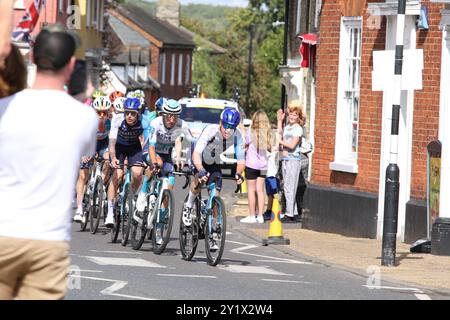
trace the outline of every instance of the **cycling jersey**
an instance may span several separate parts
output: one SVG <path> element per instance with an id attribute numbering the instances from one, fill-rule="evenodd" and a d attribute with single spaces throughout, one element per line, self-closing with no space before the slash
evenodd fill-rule
<path id="1" fill-rule="evenodd" d="M 151 132 L 151 123 L 156 117 L 157 119 L 157 114 L 154 110 L 153 112 L 147 110 L 143 113 L 142 122 L 144 138 L 143 155 L 149 154 L 148 153 L 149 144 Z"/>
<path id="2" fill-rule="evenodd" d="M 227 139 L 225 141 L 220 131 L 220 125 L 216 124 L 212 124 L 205 127 L 196 144 L 194 151 L 202 155 L 202 160 L 206 165 L 221 164 L 220 154 L 232 146 L 234 146 L 235 156 L 238 161 L 245 161 L 245 155 L 243 139 L 240 131 L 237 128 L 232 135 Z"/>
<path id="3" fill-rule="evenodd" d="M 111 120 L 109 119 L 107 119 L 103 122 L 99 121 L 98 129 L 97 132 L 96 137 L 97 135 L 97 140 L 101 140 L 108 139 L 109 134 L 111 129 Z"/>
<path id="4" fill-rule="evenodd" d="M 159 116 L 151 122 L 152 131 L 151 132 L 149 145 L 154 146 L 157 154 L 170 155 L 175 144 L 176 139 L 182 136 L 188 137 L 188 139 L 193 139 L 188 127 L 188 125 L 184 120 L 178 119 L 176 123 L 173 128 L 167 129 L 164 124 L 163 117 Z"/>
<path id="5" fill-rule="evenodd" d="M 139 145 L 140 147 L 140 142 L 139 137 L 142 135 L 143 131 L 142 121 L 140 117 L 139 117 L 135 124 L 131 125 L 127 124 L 126 120 L 123 120 L 117 128 L 118 121 L 115 121 L 114 125 L 111 129 L 110 134 L 110 139 L 117 139 L 116 143 L 125 146 L 132 146 Z"/>

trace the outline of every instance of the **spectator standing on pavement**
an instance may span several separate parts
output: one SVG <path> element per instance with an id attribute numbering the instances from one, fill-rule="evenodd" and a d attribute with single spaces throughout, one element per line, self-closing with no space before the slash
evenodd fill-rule
<path id="1" fill-rule="evenodd" d="M 264 184 L 267 168 L 267 152 L 271 150 L 271 144 L 272 140 L 271 133 L 271 128 L 268 116 L 263 110 L 257 110 L 252 118 L 252 123 L 251 127 L 247 132 L 245 136 L 246 160 L 245 176 L 247 180 L 248 192 L 249 216 L 240 220 L 243 223 L 263 223 L 265 218 L 263 218 L 265 199 L 264 188 Z"/>
<path id="2" fill-rule="evenodd" d="M 11 49 L 11 36 L 13 25 L 13 8 L 14 0 L 1 0 L 0 3 L 0 70 L 4 65 L 4 61 L 9 54 Z"/>
<path id="3" fill-rule="evenodd" d="M 0 299 L 63 299 L 67 290 L 69 259 L 69 245 L 72 214 L 71 209 L 71 201 L 81 155 L 93 153 L 95 146 L 95 135 L 98 121 L 95 113 L 91 108 L 87 108 L 71 97 L 64 91 L 75 65 L 74 55 L 77 43 L 75 36 L 59 25 L 53 25 L 43 29 L 36 39 L 33 51 L 33 58 L 37 68 L 36 81 L 31 89 L 26 89 L 9 97 L 0 100 L 0 285 Z M 65 115 L 70 115 L 69 121 Z"/>
<path id="4" fill-rule="evenodd" d="M 27 71 L 24 60 L 19 50 L 16 46 L 12 45 L 11 50 L 9 54 L 6 58 L 4 67 L 0 69 L 0 98 L 6 97 L 16 93 L 22 90 L 26 87 L 27 83 Z"/>
<path id="5" fill-rule="evenodd" d="M 288 124 L 283 128 L 283 121 L 285 117 L 285 114 L 281 108 L 277 113 L 278 127 L 278 133 L 282 137 L 279 142 L 280 145 L 283 149 L 281 157 L 282 163 L 283 187 L 286 203 L 285 213 L 282 219 L 282 223 L 294 223 L 298 221 L 298 213 L 296 200 L 296 196 L 298 181 L 301 169 L 301 156 L 300 147 L 303 134 L 302 126 L 304 125 L 305 119 L 301 106 L 290 106 L 288 109 Z"/>

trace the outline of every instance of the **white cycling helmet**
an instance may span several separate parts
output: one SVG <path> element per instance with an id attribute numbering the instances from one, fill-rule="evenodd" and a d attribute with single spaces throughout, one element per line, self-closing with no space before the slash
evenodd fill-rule
<path id="1" fill-rule="evenodd" d="M 166 102 L 168 103 L 163 103 L 161 107 L 161 111 L 162 113 L 178 115 L 181 114 L 182 109 L 181 105 L 177 101 L 173 99 L 170 99 Z"/>
<path id="2" fill-rule="evenodd" d="M 116 113 L 123 113 L 124 111 L 124 103 L 126 99 L 125 97 L 118 97 L 120 98 L 116 98 L 113 104 L 115 112 Z"/>
<path id="3" fill-rule="evenodd" d="M 108 100 L 110 99 L 105 96 L 101 96 L 103 97 L 99 97 L 95 98 L 92 105 L 95 110 L 100 111 L 107 111 L 110 109 L 111 105 L 110 101 Z"/>
<path id="4" fill-rule="evenodd" d="M 141 90 L 135 90 L 130 92 L 125 96 L 128 98 L 138 98 L 140 100 L 141 108 L 144 106 L 145 100 L 145 93 Z"/>

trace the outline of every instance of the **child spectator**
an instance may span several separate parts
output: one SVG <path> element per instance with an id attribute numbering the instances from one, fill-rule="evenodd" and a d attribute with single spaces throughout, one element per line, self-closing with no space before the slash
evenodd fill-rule
<path id="1" fill-rule="evenodd" d="M 246 163 L 245 176 L 247 180 L 248 190 L 249 216 L 240 220 L 242 223 L 263 223 L 264 221 L 263 215 L 265 202 L 264 185 L 265 177 L 267 169 L 267 151 L 271 151 L 271 144 L 272 140 L 271 135 L 271 129 L 269 119 L 266 113 L 259 109 L 252 117 L 252 124 L 245 136 L 245 146 L 247 151 L 246 156 Z"/>

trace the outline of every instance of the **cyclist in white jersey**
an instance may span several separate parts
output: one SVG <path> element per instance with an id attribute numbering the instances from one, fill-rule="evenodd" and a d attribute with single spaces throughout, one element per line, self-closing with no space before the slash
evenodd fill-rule
<path id="1" fill-rule="evenodd" d="M 200 135 L 192 155 L 192 161 L 195 168 L 194 171 L 195 177 L 192 181 L 188 198 L 183 207 L 183 223 L 188 226 L 192 223 L 192 214 L 196 214 L 192 210 L 194 202 L 200 191 L 199 185 L 205 183 L 209 184 L 213 179 L 217 179 L 216 184 L 217 195 L 220 195 L 222 184 L 222 174 L 220 164 L 220 154 L 232 145 L 234 146 L 237 163 L 235 178 L 237 184 L 241 184 L 244 180 L 242 174 L 245 169 L 245 156 L 244 145 L 241 133 L 237 127 L 240 121 L 240 116 L 238 111 L 233 108 L 227 108 L 221 113 L 220 120 L 220 124 L 212 124 L 207 126 Z"/>

